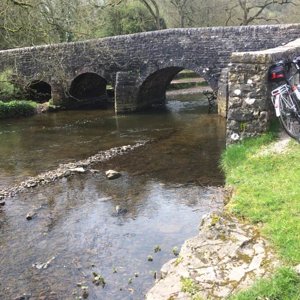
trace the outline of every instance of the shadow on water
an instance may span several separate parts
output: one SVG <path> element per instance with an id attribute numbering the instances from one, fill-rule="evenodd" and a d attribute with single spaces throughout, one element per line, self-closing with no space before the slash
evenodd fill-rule
<path id="1" fill-rule="evenodd" d="M 204 185 L 222 186 L 223 177 L 218 168 L 218 160 L 224 145 L 224 121 L 215 115 L 200 114 L 206 109 L 194 103 L 183 103 L 169 102 L 168 110 L 164 112 L 115 117 L 107 111 L 86 113 L 85 117 L 64 113 L 46 117 L 42 122 L 40 118 L 9 125 L 1 125 L 1 132 L 5 135 L 5 128 L 13 128 L 18 134 L 18 145 L 23 147 L 14 152 L 15 157 L 20 157 L 20 164 L 17 169 L 25 171 L 33 166 L 33 172 L 39 172 L 39 168 L 48 168 L 61 160 L 74 159 L 93 154 L 100 149 L 151 138 L 155 141 L 128 154 L 93 167 L 100 171 L 66 178 L 54 184 L 22 194 L 7 202 L 0 212 L 0 299 L 13 299 L 24 294 L 31 295 L 31 299 L 75 299 L 83 294 L 80 285 L 88 287 L 89 299 L 141 299 L 153 283 L 155 274 L 167 260 L 174 257 L 172 250 L 175 246 L 180 247 L 185 239 L 196 234 L 199 221 L 202 215 L 222 206 L 222 190 L 217 187 L 204 187 Z M 40 167 L 37 161 L 27 164 L 27 157 L 35 153 L 36 149 L 43 151 L 45 160 Z M 32 151 L 23 134 L 28 135 L 31 129 L 40 145 Z M 110 167 L 121 172 L 122 176 L 115 180 L 107 180 L 104 173 Z M 104 287 L 93 284 L 93 271 L 103 276 L 106 283 Z M 32 221 L 25 220 L 28 211 L 35 211 Z M 15 179 L 15 171 L 1 171 Z M 18 152 L 30 151 L 24 158 Z M 162 249 L 155 254 L 156 244 Z M 29 141 L 34 142 L 34 137 L 26 136 Z M 116 206 L 121 207 L 121 213 L 117 213 Z M 47 135 L 41 142 L 42 132 Z M 153 257 L 153 261 L 148 261 L 149 254 Z M 54 143 L 58 149 L 52 151 Z M 31 125 L 36 121 L 38 126 Z"/>

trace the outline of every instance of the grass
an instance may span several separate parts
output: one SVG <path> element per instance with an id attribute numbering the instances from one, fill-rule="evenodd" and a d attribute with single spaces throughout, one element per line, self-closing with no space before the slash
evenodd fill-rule
<path id="1" fill-rule="evenodd" d="M 32 101 L 18 100 L 12 100 L 14 101 L 6 102 L 0 101 L 0 119 L 12 118 L 19 117 L 29 116 L 34 114 L 36 109 L 37 105 L 36 103 Z"/>
<path id="2" fill-rule="evenodd" d="M 222 166 L 226 174 L 226 184 L 234 187 L 235 191 L 234 195 L 228 207 L 230 211 L 239 216 L 248 218 L 254 223 L 262 222 L 264 226 L 262 232 L 269 240 L 271 240 L 284 260 L 289 263 L 300 263 L 300 167 L 300 146 L 296 142 L 292 142 L 287 153 L 274 155 L 255 155 L 262 146 L 269 143 L 273 138 L 273 134 L 268 134 L 256 139 L 250 139 L 242 143 L 228 147 L 222 158 Z"/>
<path id="3" fill-rule="evenodd" d="M 240 217 L 262 225 L 261 233 L 271 242 L 284 263 L 288 266 L 300 264 L 300 145 L 294 141 L 289 142 L 287 151 L 280 154 L 271 153 L 260 155 L 259 153 L 263 146 L 271 143 L 274 139 L 274 134 L 270 133 L 257 138 L 249 139 L 227 148 L 222 157 L 221 164 L 226 176 L 226 185 L 233 187 L 234 192 L 231 200 L 226 208 L 230 212 Z M 285 268 L 279 270 L 272 279 L 259 281 L 253 288 L 229 299 L 240 300 L 248 300 L 252 299 L 263 300 L 300 300 L 300 277 L 289 269 Z"/>
<path id="4" fill-rule="evenodd" d="M 231 300 L 300 300 L 300 277 L 292 270 L 288 268 L 281 268 L 275 274 L 272 279 L 266 280 L 261 280 L 256 283 L 251 289 L 247 290 L 229 298 Z"/>

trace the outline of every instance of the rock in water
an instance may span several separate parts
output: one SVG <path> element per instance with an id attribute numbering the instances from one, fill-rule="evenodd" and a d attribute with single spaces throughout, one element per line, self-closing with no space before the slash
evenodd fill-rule
<path id="1" fill-rule="evenodd" d="M 110 179 L 110 180 L 119 178 L 121 175 L 121 173 L 113 170 L 109 170 L 105 172 L 107 178 Z"/>
<path id="2" fill-rule="evenodd" d="M 30 212 L 26 215 L 26 219 L 29 221 L 33 219 L 36 215 L 36 212 L 32 211 L 33 212 Z"/>
<path id="3" fill-rule="evenodd" d="M 74 172 L 80 173 L 84 173 L 87 171 L 82 167 L 79 167 L 75 168 L 70 168 L 69 171 Z"/>
<path id="4" fill-rule="evenodd" d="M 119 205 L 118 204 L 115 208 L 117 217 L 119 215 L 127 214 L 126 213 L 128 212 L 126 208 L 119 207 L 121 206 Z"/>

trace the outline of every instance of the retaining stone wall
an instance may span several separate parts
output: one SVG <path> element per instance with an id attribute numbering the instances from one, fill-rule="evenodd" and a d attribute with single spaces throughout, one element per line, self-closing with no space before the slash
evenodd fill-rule
<path id="1" fill-rule="evenodd" d="M 228 144 L 236 142 L 247 137 L 259 135 L 267 130 L 273 113 L 273 108 L 270 97 L 271 86 L 268 81 L 268 70 L 270 66 L 279 60 L 284 59 L 291 59 L 295 56 L 300 55 L 300 38 L 283 46 L 262 51 L 238 53 L 233 53 L 231 59 L 231 65 L 228 72 L 228 99 L 227 132 L 227 140 Z"/>

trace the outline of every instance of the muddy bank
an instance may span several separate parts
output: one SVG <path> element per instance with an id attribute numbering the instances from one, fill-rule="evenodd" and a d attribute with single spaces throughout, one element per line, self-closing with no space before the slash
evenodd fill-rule
<path id="1" fill-rule="evenodd" d="M 201 299 L 224 299 L 240 290 L 248 287 L 252 285 L 256 279 L 263 277 L 270 276 L 272 272 L 280 263 L 267 241 L 260 236 L 258 231 L 254 226 L 246 224 L 241 224 L 238 219 L 220 212 L 205 216 L 202 220 L 197 236 L 186 241 L 183 246 L 178 257 L 170 261 L 163 266 L 161 270 L 161 277 L 147 294 L 146 300 L 185 299 L 192 299 L 192 296 L 200 296 Z"/>
<path id="2" fill-rule="evenodd" d="M 72 176 L 70 175 L 77 173 L 93 172 L 95 170 L 91 170 L 91 166 L 97 163 L 103 162 L 113 158 L 114 157 L 123 155 L 139 147 L 143 146 L 148 142 L 140 142 L 133 145 L 128 145 L 119 147 L 115 147 L 105 151 L 101 151 L 98 153 L 86 159 L 75 162 L 64 164 L 60 164 L 58 168 L 54 170 L 49 171 L 42 173 L 35 177 L 31 177 L 24 181 L 19 184 L 0 190 L 0 200 L 8 197 L 12 197 L 21 192 L 41 185 L 45 185 L 55 181 L 64 177 Z"/>

